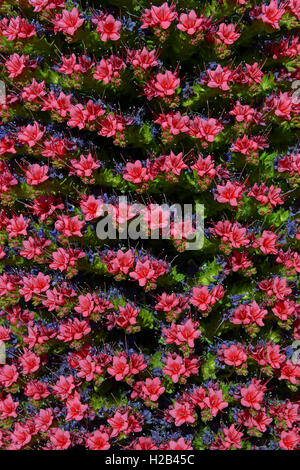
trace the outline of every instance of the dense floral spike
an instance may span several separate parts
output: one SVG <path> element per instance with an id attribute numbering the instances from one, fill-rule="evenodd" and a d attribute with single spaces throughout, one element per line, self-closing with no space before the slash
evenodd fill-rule
<path id="1" fill-rule="evenodd" d="M 200 8 L 196 0 L 126 2 L 119 0 L 92 3 L 57 0 L 0 1 L 0 93 L 0 448 L 48 450 L 87 449 L 172 450 L 299 449 L 299 405 L 296 394 L 300 376 L 299 353 L 300 328 L 298 295 L 300 264 L 300 221 L 296 204 L 300 174 L 300 157 L 296 131 L 299 127 L 299 43 L 300 0 L 277 1 L 213 0 Z M 191 251 L 189 241 L 199 231 L 195 215 L 177 220 L 174 204 L 205 205 L 204 245 Z M 138 222 L 144 227 L 140 238 L 131 238 L 124 228 Z M 110 216 L 112 233 L 101 239 L 97 227 Z"/>

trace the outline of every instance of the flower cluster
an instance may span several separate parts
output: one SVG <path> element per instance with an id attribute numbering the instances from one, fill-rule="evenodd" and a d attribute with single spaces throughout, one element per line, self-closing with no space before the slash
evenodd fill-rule
<path id="1" fill-rule="evenodd" d="M 296 395 L 300 374 L 297 346 L 300 339 L 299 301 L 300 231 L 297 201 L 300 177 L 299 130 L 299 42 L 300 0 L 217 0 L 200 7 L 197 0 L 123 2 L 119 0 L 92 3 L 60 0 L 0 1 L 0 346 L 5 348 L 5 359 L 0 366 L 0 449 L 65 450 L 69 449 L 112 450 L 262 450 L 299 448 L 299 402 Z M 189 250 L 188 240 L 198 232 L 194 213 L 179 222 L 165 207 L 179 204 L 204 205 L 204 242 L 201 249 Z M 110 215 L 116 236 L 99 239 L 96 225 Z M 125 234 L 125 225 L 139 221 L 145 234 L 136 240 Z"/>

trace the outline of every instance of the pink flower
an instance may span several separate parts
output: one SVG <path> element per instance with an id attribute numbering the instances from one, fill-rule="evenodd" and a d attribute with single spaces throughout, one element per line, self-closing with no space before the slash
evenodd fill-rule
<path id="1" fill-rule="evenodd" d="M 100 34 L 101 38 L 101 40 L 105 42 L 109 40 L 117 41 L 120 37 L 119 31 L 121 28 L 121 22 L 117 20 L 115 20 L 113 16 L 110 14 L 104 16 L 98 20 L 97 25 L 96 31 Z"/>
<path id="2" fill-rule="evenodd" d="M 129 273 L 130 277 L 131 277 L 135 280 L 138 281 L 140 286 L 143 287 L 152 279 L 155 273 L 149 261 L 145 261 L 144 263 L 138 260 L 135 267 L 133 272 Z"/>
<path id="3" fill-rule="evenodd" d="M 94 170 L 98 169 L 101 165 L 99 160 L 95 160 L 95 159 L 90 152 L 87 156 L 81 155 L 79 161 L 74 159 L 73 158 L 70 162 L 72 169 L 69 174 L 71 174 L 75 173 L 78 176 L 82 178 L 88 178 L 92 176 Z"/>
<path id="4" fill-rule="evenodd" d="M 14 402 L 12 398 L 11 394 L 8 394 L 5 399 L 1 400 L 0 401 L 0 418 L 4 420 L 10 417 L 13 418 L 17 418 L 17 414 L 16 410 L 19 404 L 19 402 L 18 401 Z"/>
<path id="5" fill-rule="evenodd" d="M 185 367 L 182 358 L 176 354 L 172 356 L 172 355 L 168 354 L 166 362 L 166 366 L 163 369 L 164 374 L 170 376 L 173 382 L 176 383 L 178 382 L 180 378 L 185 372 Z"/>
<path id="6" fill-rule="evenodd" d="M 22 99 L 23 99 L 30 102 L 34 102 L 38 99 L 36 98 L 41 98 L 46 95 L 46 91 L 44 90 L 45 86 L 45 81 L 43 81 L 39 83 L 34 79 L 33 78 L 31 85 L 26 86 L 23 88 L 22 95 Z"/>
<path id="7" fill-rule="evenodd" d="M 16 423 L 14 427 L 14 431 L 11 435 L 12 444 L 11 446 L 11 450 L 18 450 L 27 445 L 31 441 L 32 435 L 28 428 L 26 426 L 19 423 Z"/>
<path id="8" fill-rule="evenodd" d="M 254 82 L 258 84 L 261 83 L 263 75 L 264 75 L 262 71 L 259 69 L 258 64 L 256 61 L 255 63 L 251 64 L 252 65 L 246 64 L 247 73 L 248 75 L 247 79 L 249 83 L 250 84 L 254 83 Z"/>
<path id="9" fill-rule="evenodd" d="M 4 366 L 0 368 L 0 381 L 1 385 L 7 388 L 8 388 L 14 383 L 17 381 L 19 374 L 16 369 L 15 365 L 4 365 Z"/>
<path id="10" fill-rule="evenodd" d="M 153 379 L 147 378 L 144 384 L 143 385 L 143 391 L 145 395 L 149 400 L 153 402 L 157 401 L 160 395 L 164 393 L 165 389 L 165 388 L 161 386 L 161 380 L 157 377 Z"/>
<path id="11" fill-rule="evenodd" d="M 271 0 L 270 4 L 268 5 L 262 4 L 261 9 L 262 13 L 257 17 L 260 19 L 265 23 L 270 24 L 273 28 L 278 29 L 280 29 L 279 22 L 281 18 L 285 12 L 285 8 L 279 8 L 278 5 L 278 0 Z"/>
<path id="12" fill-rule="evenodd" d="M 181 133 L 186 133 L 188 130 L 189 117 L 187 116 L 182 116 L 180 112 L 178 112 L 174 113 L 172 110 L 171 112 L 167 114 L 161 113 L 158 118 L 155 122 L 156 123 L 160 124 L 163 130 L 169 132 L 173 135 L 177 135 Z"/>
<path id="13" fill-rule="evenodd" d="M 263 231 L 262 236 L 258 239 L 258 243 L 259 247 L 263 254 L 276 254 L 279 252 L 278 251 L 276 247 L 277 235 L 272 232 L 273 231 Z"/>
<path id="14" fill-rule="evenodd" d="M 51 428 L 50 440 L 53 445 L 54 450 L 65 450 L 69 448 L 71 444 L 70 436 L 69 432 L 59 428 Z"/>
<path id="15" fill-rule="evenodd" d="M 214 141 L 216 136 L 222 131 L 223 127 L 215 118 L 204 119 L 197 116 L 192 120 L 190 120 L 189 125 L 189 129 L 188 134 L 199 139 L 204 140 L 210 143 Z M 201 145 L 205 146 L 208 144 L 204 143 Z"/>
<path id="16" fill-rule="evenodd" d="M 123 175 L 124 179 L 133 183 L 138 184 L 144 181 L 147 181 L 148 177 L 147 176 L 147 171 L 145 167 L 144 169 L 140 161 L 141 160 L 137 160 L 133 163 L 127 163 L 126 165 L 126 169 Z"/>
<path id="17" fill-rule="evenodd" d="M 247 355 L 244 349 L 239 345 L 231 345 L 231 346 L 227 348 L 223 347 L 222 350 L 222 354 L 224 357 L 224 363 L 230 366 L 238 367 L 247 361 L 248 356 Z"/>
<path id="18" fill-rule="evenodd" d="M 192 9 L 188 14 L 182 13 L 179 18 L 179 23 L 177 24 L 177 28 L 182 31 L 187 32 L 187 34 L 192 35 L 199 31 L 201 28 L 202 22 L 200 18 L 198 18 L 196 12 Z"/>
<path id="19" fill-rule="evenodd" d="M 49 168 L 47 165 L 39 166 L 41 165 L 34 163 L 36 164 L 30 165 L 29 165 L 25 174 L 27 179 L 27 184 L 34 186 L 38 185 L 45 181 L 50 177 L 47 175 Z"/>
<path id="20" fill-rule="evenodd" d="M 169 7 L 167 1 L 160 6 L 151 6 L 151 10 L 146 9 L 144 14 L 142 15 L 142 19 L 143 23 L 141 28 L 147 28 L 150 26 L 157 26 L 164 30 L 168 29 L 172 22 L 177 16 L 177 12 L 174 12 L 175 4 Z"/>
<path id="21" fill-rule="evenodd" d="M 60 215 L 62 216 L 58 216 L 57 220 L 55 223 L 55 228 L 60 232 L 66 237 L 73 237 L 75 236 L 82 237 L 82 235 L 81 231 L 85 224 L 85 222 L 79 220 L 79 216 L 70 217 L 65 215 Z"/>
<path id="22" fill-rule="evenodd" d="M 274 103 L 275 109 L 275 115 L 282 118 L 287 120 L 291 120 L 292 103 L 292 99 L 291 98 L 287 92 L 284 93 L 280 92 L 280 96 L 276 98 L 275 99 Z"/>
<path id="23" fill-rule="evenodd" d="M 170 410 L 170 414 L 175 420 L 175 424 L 176 426 L 180 426 L 185 423 L 189 424 L 189 423 L 193 424 L 195 421 L 195 419 L 192 407 L 187 403 L 176 403 L 175 401 L 174 408 Z"/>
<path id="24" fill-rule="evenodd" d="M 230 45 L 234 43 L 240 36 L 240 34 L 235 31 L 235 25 L 231 23 L 229 24 L 221 23 L 217 32 L 217 34 L 220 39 L 221 43 L 223 43 L 226 45 Z"/>
<path id="25" fill-rule="evenodd" d="M 24 347 L 24 352 L 22 356 L 20 356 L 19 361 L 22 367 L 22 373 L 25 374 L 29 374 L 34 372 L 38 370 L 40 366 L 41 361 L 39 356 L 38 356 L 32 352 L 25 348 Z"/>
<path id="26" fill-rule="evenodd" d="M 177 73 L 173 73 L 170 71 L 166 71 L 164 74 L 160 73 L 157 74 L 155 80 L 154 86 L 157 94 L 157 96 L 162 97 L 170 96 L 174 94 L 176 89 L 180 86 L 180 80 Z"/>
<path id="27" fill-rule="evenodd" d="M 7 37 L 8 40 L 12 40 L 28 38 L 33 36 L 34 34 L 35 36 L 35 30 L 33 25 L 28 23 L 27 23 L 26 19 L 22 18 L 19 16 L 10 19 L 9 24 L 3 28 L 2 32 L 3 36 Z"/>
<path id="28" fill-rule="evenodd" d="M 24 70 L 27 65 L 29 58 L 29 56 L 20 55 L 16 53 L 14 53 L 6 60 L 4 64 L 6 68 L 9 73 L 9 78 L 15 78 L 22 74 Z"/>
<path id="29" fill-rule="evenodd" d="M 214 167 L 214 162 L 210 154 L 205 158 L 204 158 L 200 155 L 199 155 L 197 160 L 194 165 L 191 166 L 191 169 L 196 171 L 200 179 L 207 175 L 208 178 L 212 178 L 216 175 L 216 171 Z"/>
<path id="30" fill-rule="evenodd" d="M 70 113 L 70 118 L 67 122 L 68 126 L 72 128 L 77 127 L 80 129 L 84 128 L 86 124 L 87 115 L 87 111 L 85 110 L 81 104 L 78 104 L 74 106 L 71 106 L 69 111 Z"/>
<path id="31" fill-rule="evenodd" d="M 228 83 L 231 78 L 231 71 L 225 68 L 223 69 L 219 64 L 216 69 L 214 71 L 212 70 L 207 70 L 207 72 L 209 79 L 207 86 L 211 88 L 219 88 L 224 91 L 228 90 L 230 89 Z"/>
<path id="32" fill-rule="evenodd" d="M 281 438 L 279 444 L 282 449 L 287 450 L 295 450 L 298 446 L 300 439 L 299 440 L 299 435 L 296 429 L 295 430 L 287 431 L 282 431 L 280 437 Z"/>
<path id="33" fill-rule="evenodd" d="M 176 155 L 171 151 L 170 154 L 165 157 L 164 170 L 164 171 L 168 173 L 171 172 L 175 175 L 179 176 L 180 175 L 182 170 L 183 170 L 189 167 L 184 163 L 182 156 L 183 154 L 181 151 L 180 153 Z"/>
<path id="34" fill-rule="evenodd" d="M 194 346 L 194 340 L 198 338 L 201 334 L 201 331 L 196 328 L 199 326 L 198 322 L 194 322 L 190 319 L 189 319 L 183 324 L 178 326 L 178 333 L 177 337 L 180 342 L 185 343 L 191 348 L 195 347 Z"/>
<path id="35" fill-rule="evenodd" d="M 10 239 L 11 238 L 15 238 L 21 235 L 27 235 L 27 230 L 29 223 L 29 221 L 24 219 L 23 215 L 19 215 L 21 216 L 13 216 L 13 218 L 9 220 L 6 229 L 9 234 Z"/>
<path id="36" fill-rule="evenodd" d="M 155 446 L 152 440 L 152 438 L 143 437 L 139 437 L 137 442 L 134 447 L 135 450 L 155 450 L 159 449 Z"/>
<path id="37" fill-rule="evenodd" d="M 36 415 L 34 419 L 36 428 L 40 432 L 47 432 L 51 425 L 53 421 L 53 415 L 51 407 L 46 409 L 42 409 L 40 410 L 38 415 Z"/>
<path id="38" fill-rule="evenodd" d="M 74 380 L 73 376 L 63 377 L 65 376 L 60 376 L 59 380 L 56 383 L 52 388 L 56 395 L 60 397 L 61 400 L 65 400 L 72 394 L 74 389 L 75 389 Z"/>
<path id="39" fill-rule="evenodd" d="M 32 147 L 43 137 L 44 133 L 44 129 L 43 128 L 41 129 L 38 123 L 36 122 L 35 121 L 33 125 L 27 125 L 26 127 L 22 127 L 20 132 L 17 135 L 18 139 L 24 144 L 30 146 L 28 147 Z"/>
<path id="40" fill-rule="evenodd" d="M 108 450 L 110 447 L 109 440 L 109 436 L 107 433 L 97 430 L 90 434 L 89 435 L 86 441 L 86 446 L 87 446 L 89 450 Z"/>
<path id="41" fill-rule="evenodd" d="M 79 421 L 83 419 L 85 411 L 88 409 L 88 405 L 83 405 L 80 401 L 80 396 L 76 391 L 74 397 L 69 397 L 66 403 L 67 411 L 66 421 L 75 420 L 75 421 Z"/>
<path id="42" fill-rule="evenodd" d="M 107 369 L 107 372 L 112 375 L 111 376 L 115 378 L 116 381 L 120 381 L 122 380 L 128 375 L 129 371 L 129 364 L 128 366 L 126 357 L 122 356 L 114 356 L 113 361 L 113 365 Z"/>
<path id="43" fill-rule="evenodd" d="M 128 51 L 127 54 L 127 60 L 131 63 L 133 67 L 137 69 L 141 69 L 144 71 L 151 67 L 153 67 L 157 65 L 156 54 L 157 54 L 155 50 L 148 51 L 144 46 L 142 50 L 138 50 Z"/>
<path id="44" fill-rule="evenodd" d="M 103 201 L 97 199 L 96 200 L 94 196 L 87 196 L 89 197 L 83 199 L 80 204 L 81 211 L 84 215 L 85 216 L 85 220 L 88 221 L 95 219 L 99 217 L 103 214 Z"/>
<path id="45" fill-rule="evenodd" d="M 243 406 L 257 410 L 260 410 L 261 406 L 260 406 L 262 401 L 263 401 L 264 394 L 262 390 L 256 385 L 251 383 L 252 384 L 247 387 L 242 387 L 241 390 L 241 403 Z"/>
<path id="46" fill-rule="evenodd" d="M 56 15 L 55 19 L 52 21 L 54 25 L 54 30 L 55 34 L 60 31 L 68 35 L 73 36 L 79 27 L 84 23 L 84 19 L 80 17 L 80 13 L 77 8 L 74 7 L 71 11 L 67 10 L 63 10 L 61 14 Z"/>
<path id="47" fill-rule="evenodd" d="M 110 424 L 113 429 L 111 436 L 112 437 L 118 436 L 120 433 L 126 431 L 128 427 L 128 413 L 123 414 L 119 411 L 117 411 L 113 417 L 107 420 L 108 424 Z"/>
<path id="48" fill-rule="evenodd" d="M 192 291 L 192 295 L 190 299 L 190 303 L 195 306 L 200 310 L 202 311 L 206 311 L 209 307 L 211 301 L 211 297 L 208 289 L 206 285 L 202 287 L 194 287 Z"/>
<path id="49" fill-rule="evenodd" d="M 212 389 L 209 389 L 209 393 L 208 397 L 204 398 L 203 402 L 205 403 L 205 404 L 209 409 L 212 415 L 212 416 L 216 416 L 218 412 L 219 411 L 220 411 L 228 406 L 227 402 L 223 400 L 223 397 L 222 390 L 218 390 L 216 391 Z"/>
<path id="50" fill-rule="evenodd" d="M 243 198 L 243 186 L 235 182 L 231 183 L 233 182 L 228 181 L 224 186 L 218 185 L 217 186 L 218 195 L 217 196 L 217 201 L 221 203 L 228 203 L 232 206 L 235 207 L 237 206 L 239 201 Z"/>
<path id="51" fill-rule="evenodd" d="M 224 435 L 224 439 L 225 447 L 230 448 L 234 447 L 240 449 L 241 447 L 241 438 L 243 437 L 243 433 L 236 430 L 234 424 L 233 424 L 228 428 L 223 428 L 222 430 Z"/>
<path id="52" fill-rule="evenodd" d="M 191 442 L 185 442 L 184 438 L 179 438 L 177 441 L 173 440 L 169 441 L 168 446 L 169 449 L 172 450 L 193 450 L 193 448 L 190 443 Z"/>

